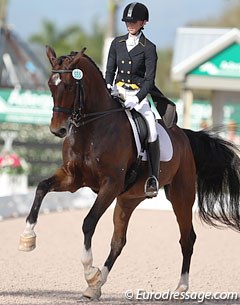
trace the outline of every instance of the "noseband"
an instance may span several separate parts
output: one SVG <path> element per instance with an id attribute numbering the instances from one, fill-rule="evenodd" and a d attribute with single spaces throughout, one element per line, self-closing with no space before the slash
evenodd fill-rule
<path id="1" fill-rule="evenodd" d="M 54 106 L 53 108 L 53 112 L 62 112 L 67 114 L 71 114 L 70 123 L 77 127 L 83 126 L 93 121 L 112 113 L 121 111 L 125 110 L 124 108 L 120 108 L 108 110 L 109 111 L 100 112 L 84 113 L 84 92 L 82 79 L 83 75 L 82 71 L 79 69 L 67 70 L 61 69 L 57 70 L 53 69 L 51 73 L 57 73 L 61 74 L 64 73 L 71 73 L 73 77 L 76 81 L 76 96 L 73 109 L 59 106 Z"/>

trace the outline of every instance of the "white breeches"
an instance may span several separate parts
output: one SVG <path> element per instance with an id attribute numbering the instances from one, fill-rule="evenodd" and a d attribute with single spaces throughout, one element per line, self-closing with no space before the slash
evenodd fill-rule
<path id="1" fill-rule="evenodd" d="M 135 110 L 139 112 L 145 117 L 148 124 L 149 130 L 149 135 L 148 142 L 154 142 L 157 138 L 158 135 L 156 126 L 156 122 L 155 117 L 150 107 L 147 97 L 145 97 L 142 101 L 134 107 Z M 124 98 L 125 101 L 128 96 L 132 96 L 136 95 L 139 90 L 128 90 L 123 88 L 119 86 L 116 86 L 118 91 L 119 95 Z"/>

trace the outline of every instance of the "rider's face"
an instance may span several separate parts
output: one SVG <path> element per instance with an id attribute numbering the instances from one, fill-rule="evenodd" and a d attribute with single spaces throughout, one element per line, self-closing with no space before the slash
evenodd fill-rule
<path id="1" fill-rule="evenodd" d="M 129 33 L 133 35 L 135 35 L 146 23 L 146 21 L 134 21 L 132 22 L 126 22 L 126 26 L 128 30 Z"/>

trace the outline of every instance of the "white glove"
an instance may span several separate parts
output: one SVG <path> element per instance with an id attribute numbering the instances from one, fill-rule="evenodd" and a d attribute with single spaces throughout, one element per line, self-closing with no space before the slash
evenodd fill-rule
<path id="1" fill-rule="evenodd" d="M 139 100 L 137 96 L 135 95 L 136 96 L 131 96 L 127 97 L 124 103 L 125 107 L 130 109 L 131 111 L 139 102 Z"/>
<path id="2" fill-rule="evenodd" d="M 109 91 L 112 96 L 117 97 L 119 93 L 116 85 L 111 86 L 113 85 L 109 84 L 107 84 L 107 87 Z"/>

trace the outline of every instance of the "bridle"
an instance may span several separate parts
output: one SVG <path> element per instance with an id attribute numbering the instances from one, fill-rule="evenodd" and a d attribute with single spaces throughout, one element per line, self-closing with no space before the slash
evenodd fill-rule
<path id="1" fill-rule="evenodd" d="M 68 108 L 60 106 L 54 106 L 53 108 L 53 112 L 60 112 L 68 114 L 71 114 L 70 123 L 77 127 L 80 127 L 85 125 L 91 122 L 101 118 L 112 113 L 113 113 L 125 110 L 125 108 L 120 108 L 112 109 L 101 112 L 97 112 L 85 113 L 84 110 L 84 102 L 85 100 L 83 84 L 83 72 L 79 69 L 67 70 L 61 69 L 57 70 L 53 69 L 51 73 L 60 73 L 58 74 L 67 73 L 71 73 L 76 82 L 76 95 L 73 108 Z"/>

